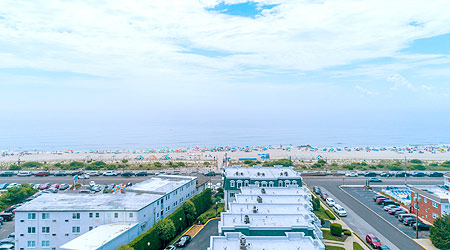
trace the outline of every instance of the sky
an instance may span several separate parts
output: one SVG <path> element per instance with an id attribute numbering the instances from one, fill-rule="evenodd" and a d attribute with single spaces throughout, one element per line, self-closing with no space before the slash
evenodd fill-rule
<path id="1" fill-rule="evenodd" d="M 409 127 L 429 129 L 448 125 L 450 121 L 450 0 L 425 1 L 421 0 L 372 1 L 338 0 L 268 0 L 258 1 L 236 0 L 180 0 L 166 1 L 120 0 L 78 1 L 56 0 L 1 0 L 0 5 L 0 104 L 2 111 L 0 129 L 5 133 L 12 133 L 13 129 L 37 131 L 48 126 L 75 128 L 94 126 L 101 128 L 120 124 L 125 129 L 132 129 L 135 124 L 238 124 L 275 126 L 348 127 Z"/>

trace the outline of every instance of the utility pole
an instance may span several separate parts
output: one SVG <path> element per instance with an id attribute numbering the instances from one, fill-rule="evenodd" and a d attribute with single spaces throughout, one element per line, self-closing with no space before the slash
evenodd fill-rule
<path id="1" fill-rule="evenodd" d="M 419 206 L 420 196 L 419 198 L 418 193 L 416 198 L 415 196 L 416 200 L 416 209 L 415 207 L 416 213 L 416 239 L 418 239 L 418 231 L 419 233 L 418 229 L 419 230 L 418 228 L 419 224 L 418 226 L 419 221 L 418 214 Z"/>
<path id="2" fill-rule="evenodd" d="M 405 186 L 407 186 L 407 159 L 405 155 Z"/>

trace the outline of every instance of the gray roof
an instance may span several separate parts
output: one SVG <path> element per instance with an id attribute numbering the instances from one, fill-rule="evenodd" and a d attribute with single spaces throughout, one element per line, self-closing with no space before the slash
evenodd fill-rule
<path id="1" fill-rule="evenodd" d="M 71 194 L 67 193 L 51 194 L 44 194 L 32 200 L 17 208 L 14 212 L 39 211 L 93 211 L 112 210 L 121 211 L 128 210 L 137 211 L 147 206 L 163 196 L 160 195 L 131 193 L 127 192 L 128 193 L 102 194 Z"/>
<path id="2" fill-rule="evenodd" d="M 178 175 L 179 176 L 169 175 L 159 175 L 144 181 L 136 184 L 128 188 L 127 191 L 136 192 L 141 192 L 157 194 L 167 194 L 197 178 L 197 177 L 188 176 L 184 176 Z"/>

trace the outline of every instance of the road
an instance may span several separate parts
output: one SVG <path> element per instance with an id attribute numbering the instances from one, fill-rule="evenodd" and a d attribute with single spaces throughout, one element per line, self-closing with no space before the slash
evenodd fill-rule
<path id="1" fill-rule="evenodd" d="M 209 247 L 210 241 L 210 236 L 217 236 L 218 234 L 218 225 L 219 219 L 214 219 L 209 222 L 192 240 L 187 246 L 182 249 L 185 250 L 205 250 Z"/>
<path id="2" fill-rule="evenodd" d="M 345 182 L 346 185 L 364 185 L 366 178 L 356 177 L 358 178 L 347 178 L 343 181 L 341 177 L 335 177 L 327 176 L 325 177 L 304 177 L 304 180 L 307 185 L 312 187 L 316 185 L 322 187 L 338 201 L 347 209 L 351 210 L 349 216 L 344 220 L 355 231 L 363 237 L 373 229 L 375 234 L 380 236 L 381 240 L 386 239 L 389 246 L 391 244 L 398 249 L 419 250 L 423 250 L 423 248 L 390 224 L 383 220 L 356 200 L 341 190 L 339 186 Z M 425 185 L 429 185 L 442 184 L 442 178 L 407 178 L 408 184 Z M 404 184 L 404 178 L 383 178 L 383 182 L 382 185 L 400 185 Z"/>

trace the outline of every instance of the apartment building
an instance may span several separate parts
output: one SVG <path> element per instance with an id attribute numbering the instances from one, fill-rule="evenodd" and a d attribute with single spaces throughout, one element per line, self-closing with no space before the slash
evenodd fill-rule
<path id="1" fill-rule="evenodd" d="M 78 238 L 78 242 L 83 242 L 83 235 L 98 227 L 106 225 L 113 230 L 104 230 L 103 235 L 107 240 L 108 244 L 125 244 L 130 237 L 135 237 L 149 229 L 160 219 L 165 217 L 174 211 L 185 201 L 197 194 L 196 177 L 182 176 L 159 175 L 127 189 L 125 193 L 105 194 L 84 194 L 72 193 L 44 194 L 25 204 L 15 210 L 16 214 L 15 224 L 16 236 L 15 249 L 21 250 L 30 249 L 44 249 L 59 250 L 62 245 Z M 117 228 L 122 228 L 128 235 L 128 239 L 117 233 Z"/>
<path id="2" fill-rule="evenodd" d="M 418 214 L 420 218 L 428 222 L 433 223 L 435 219 L 441 217 L 445 215 L 450 214 L 450 192 L 442 187 L 434 186 L 410 186 L 411 194 L 411 212 L 416 213 L 416 204 L 419 204 Z"/>

